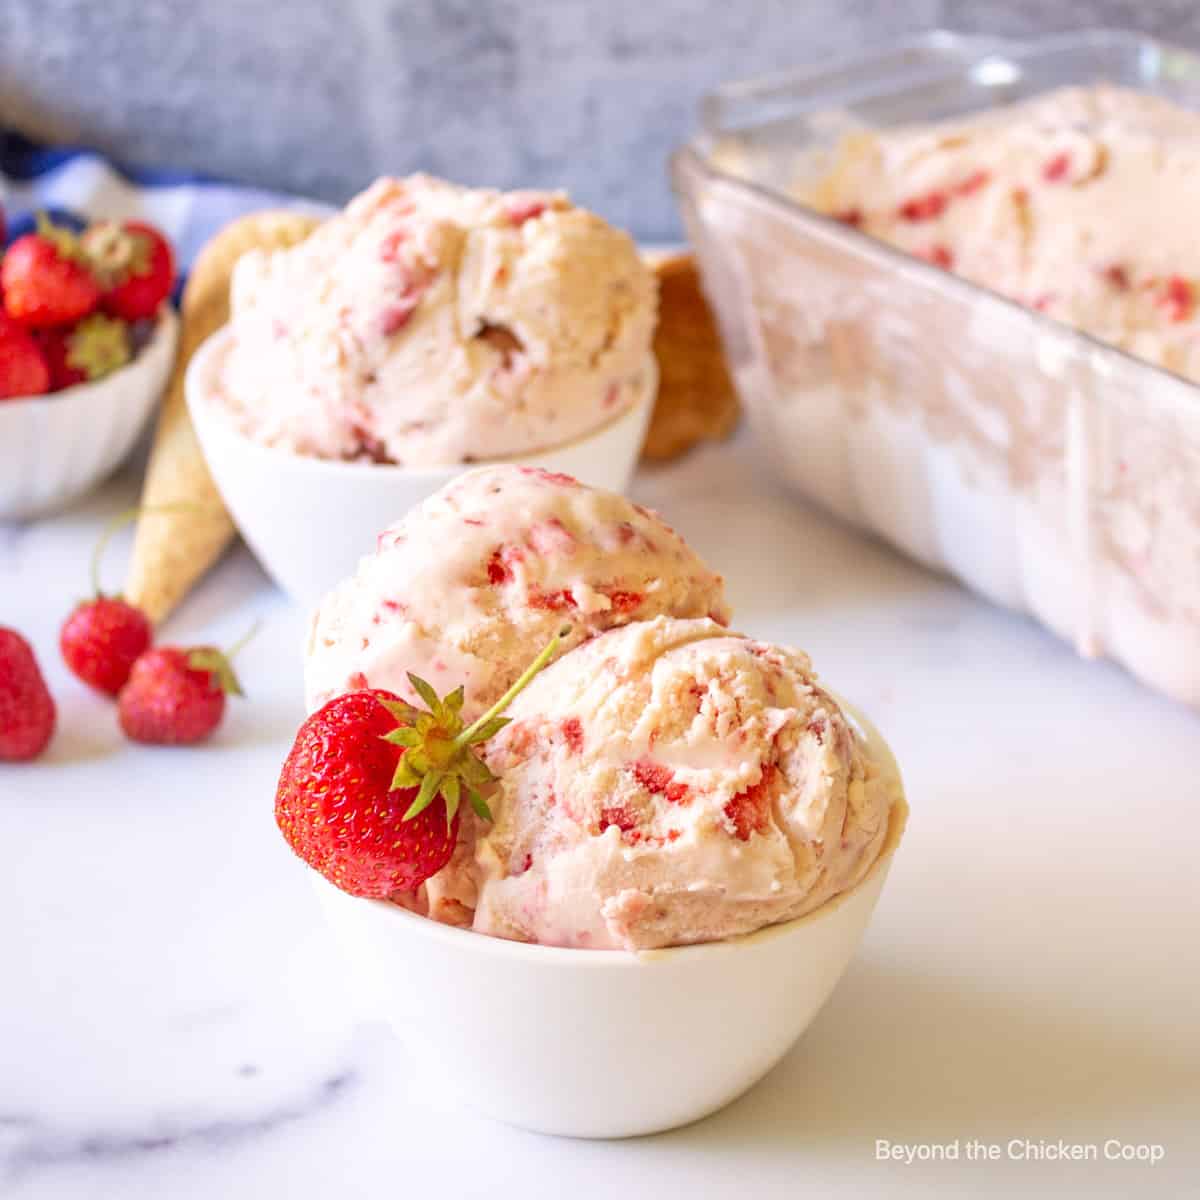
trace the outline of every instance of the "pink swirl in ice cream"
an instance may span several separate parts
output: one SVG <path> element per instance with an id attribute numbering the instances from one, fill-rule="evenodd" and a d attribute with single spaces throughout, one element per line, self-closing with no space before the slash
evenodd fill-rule
<path id="1" fill-rule="evenodd" d="M 660 618 L 609 632 L 576 649 L 541 675 L 509 710 L 513 722 L 489 743 L 486 757 L 501 779 L 490 805 L 496 820 L 474 847 L 475 930 L 508 938 L 564 946 L 641 949 L 722 939 L 802 915 L 858 883 L 877 859 L 901 785 L 892 765 L 874 761 L 859 733 L 832 697 L 820 688 L 805 654 L 731 634 L 710 621 Z"/>
<path id="2" fill-rule="evenodd" d="M 306 691 L 311 711 L 341 692 L 366 687 L 385 688 L 417 703 L 406 675 L 411 671 L 428 680 L 441 695 L 462 684 L 467 691 L 464 711 L 469 718 L 499 698 L 546 642 L 566 623 L 573 628 L 561 652 L 608 628 L 660 615 L 729 619 L 722 581 L 658 515 L 612 493 L 587 487 L 569 477 L 531 468 L 498 466 L 480 468 L 457 478 L 380 536 L 376 553 L 326 598 L 313 620 L 306 659 Z"/>
<path id="3" fill-rule="evenodd" d="M 233 337 L 215 399 L 249 437 L 299 454 L 332 459 L 367 459 L 419 466 L 502 458 L 570 441 L 607 423 L 646 391 L 656 307 L 655 283 L 630 238 L 556 193 L 477 191 L 420 175 L 405 180 L 382 178 L 294 249 L 246 253 L 235 267 L 231 295 Z"/>

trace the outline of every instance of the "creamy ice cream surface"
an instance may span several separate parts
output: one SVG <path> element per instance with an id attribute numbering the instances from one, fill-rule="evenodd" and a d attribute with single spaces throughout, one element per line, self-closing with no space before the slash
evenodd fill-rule
<path id="1" fill-rule="evenodd" d="M 1200 380 L 1200 245 L 1192 234 L 1191 213 L 1200 197 L 1200 114 L 1146 93 L 1100 85 L 1058 90 L 1024 103 L 934 125 L 855 133 L 841 141 L 828 171 L 799 188 L 799 199 L 882 240 L 1168 369 Z"/>
<path id="2" fill-rule="evenodd" d="M 487 759 L 501 779 L 491 805 L 495 820 L 474 846 L 475 930 L 508 938 L 563 946 L 640 949 L 722 939 L 805 914 L 858 883 L 875 862 L 887 833 L 890 812 L 903 796 L 893 765 L 874 761 L 859 731 L 833 698 L 819 686 L 806 655 L 730 633 L 710 621 L 660 618 L 611 631 L 574 650 L 535 680 L 509 711 L 513 722 L 488 744 Z"/>
<path id="3" fill-rule="evenodd" d="M 377 551 L 327 597 L 313 619 L 307 650 L 305 680 L 310 711 L 340 692 L 366 687 L 384 688 L 416 703 L 406 673 L 421 675 L 442 695 L 461 684 L 466 688 L 465 714 L 475 715 L 497 699 L 560 628 L 572 626 L 562 651 L 608 628 L 660 615 L 729 619 L 722 581 L 659 516 L 618 495 L 583 485 L 570 477 L 523 466 L 480 467 L 459 477 L 379 536 Z"/>
<path id="4" fill-rule="evenodd" d="M 601 427 L 646 394 L 657 299 L 655 282 L 630 238 L 556 193 L 472 190 L 425 176 L 379 180 L 294 249 L 246 253 L 235 268 L 231 293 L 231 343 L 213 399 L 250 438 L 300 454 L 331 459 L 364 459 L 418 466 L 504 458 L 563 443 Z"/>

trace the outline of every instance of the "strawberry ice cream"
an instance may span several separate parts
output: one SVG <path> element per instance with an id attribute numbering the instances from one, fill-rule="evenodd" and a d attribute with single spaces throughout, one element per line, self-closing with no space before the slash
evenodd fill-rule
<path id="1" fill-rule="evenodd" d="M 721 577 L 709 569 L 674 530 L 653 513 L 616 494 L 584 486 L 572 478 L 526 467 L 497 466 L 476 469 L 456 479 L 379 536 L 377 552 L 362 560 L 358 572 L 328 595 L 313 619 L 306 656 L 306 691 L 310 712 L 341 692 L 367 687 L 385 688 L 416 704 L 407 672 L 426 678 L 440 694 L 465 686 L 464 715 L 472 717 L 500 697 L 534 656 L 565 623 L 572 627 L 562 651 L 611 627 L 658 616 L 729 618 Z"/>
<path id="2" fill-rule="evenodd" d="M 881 852 L 893 807 L 904 804 L 899 779 L 886 749 L 869 747 L 856 725 L 819 685 L 805 654 L 732 634 L 710 621 L 660 618 L 609 632 L 576 649 L 535 680 L 508 711 L 513 722 L 487 745 L 488 763 L 501 779 L 491 805 L 495 820 L 474 846 L 475 930 L 507 938 L 563 946 L 642 949 L 722 939 L 803 915 L 859 883 Z"/>
<path id="3" fill-rule="evenodd" d="M 651 342 L 656 316 L 656 285 L 630 238 L 556 193 L 472 190 L 422 175 L 405 179 L 380 179 L 294 249 L 246 253 L 235 268 L 231 292 L 232 340 L 212 402 L 252 439 L 302 455 L 425 466 L 504 458 L 565 443 L 602 427 L 652 391 Z"/>
<path id="4" fill-rule="evenodd" d="M 842 140 L 827 171 L 798 191 L 801 200 L 905 251 L 1180 374 L 1200 380 L 1200 257 L 1187 214 L 1196 188 L 1200 115 L 1147 93 L 1102 85 L 1088 88 L 1065 88 L 1018 105 L 940 124 L 855 133 Z"/>

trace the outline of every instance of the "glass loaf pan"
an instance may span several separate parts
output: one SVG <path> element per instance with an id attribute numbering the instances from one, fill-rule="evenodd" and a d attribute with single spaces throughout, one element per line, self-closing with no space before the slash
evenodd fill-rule
<path id="1" fill-rule="evenodd" d="M 1151 685 L 1187 703 L 1200 706 L 1200 387 L 896 250 L 791 201 L 787 192 L 849 128 L 939 120 L 1021 100 L 1058 86 L 1106 81 L 1160 94 L 1200 109 L 1200 57 L 1131 33 L 1101 32 L 1014 43 L 934 32 L 872 57 L 723 88 L 705 99 L 700 133 L 673 157 L 673 178 L 738 386 L 761 443 L 786 482 L 845 520 L 873 531 L 923 563 L 948 571 L 994 602 L 1032 614 L 1088 656 L 1111 656 Z"/>

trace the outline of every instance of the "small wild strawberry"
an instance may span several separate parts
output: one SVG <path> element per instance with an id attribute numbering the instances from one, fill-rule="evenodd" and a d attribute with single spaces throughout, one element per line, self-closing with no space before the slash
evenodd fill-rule
<path id="1" fill-rule="evenodd" d="M 281 772 L 275 804 L 276 823 L 294 852 L 338 887 L 353 895 L 379 899 L 414 889 L 445 866 L 455 849 L 460 821 L 460 800 L 464 792 L 479 817 L 491 819 L 479 789 L 495 778 L 474 749 L 508 723 L 501 713 L 552 657 L 568 627 L 557 634 L 506 694 L 480 718 L 465 728 L 460 714 L 464 696 L 462 687 L 440 700 L 429 684 L 410 673 L 409 682 L 428 708 L 423 711 L 380 689 L 352 692 L 333 699 L 303 722 Z"/>

